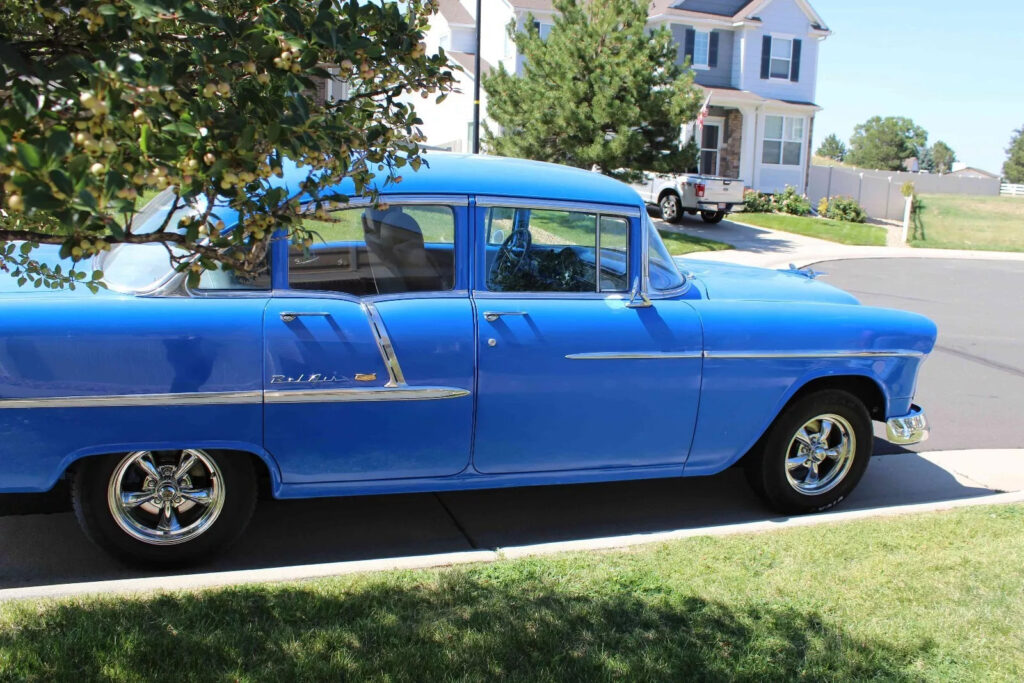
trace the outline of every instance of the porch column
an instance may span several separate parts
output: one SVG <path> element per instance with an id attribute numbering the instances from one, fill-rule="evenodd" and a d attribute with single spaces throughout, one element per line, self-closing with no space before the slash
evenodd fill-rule
<path id="1" fill-rule="evenodd" d="M 740 151 L 739 176 L 748 187 L 754 187 L 756 182 L 754 175 L 757 145 L 757 122 L 758 108 L 754 106 L 741 106 L 739 108 L 743 118 L 742 123 L 742 137 Z"/>

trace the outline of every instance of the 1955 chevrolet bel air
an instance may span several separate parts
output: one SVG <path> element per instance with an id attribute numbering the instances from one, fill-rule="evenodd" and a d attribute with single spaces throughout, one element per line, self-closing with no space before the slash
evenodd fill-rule
<path id="1" fill-rule="evenodd" d="M 158 563 L 202 560 L 241 534 L 252 512 L 261 480 L 276 499 L 710 475 L 740 462 L 754 487 L 774 509 L 790 514 L 826 509 L 846 497 L 864 474 L 872 449 L 872 420 L 886 422 L 889 439 L 906 445 L 927 437 L 926 417 L 912 401 L 919 367 L 935 343 L 936 325 L 918 314 L 861 306 L 853 296 L 794 271 L 775 271 L 693 261 L 682 274 L 647 217 L 643 200 L 629 186 L 590 172 L 528 161 L 430 153 L 430 164 L 385 189 L 380 204 L 354 202 L 314 225 L 322 239 L 306 253 L 282 240 L 273 245 L 268 276 L 247 280 L 217 270 L 190 289 L 159 246 L 120 246 L 102 258 L 110 290 L 96 295 L 10 291 L 0 297 L 0 492 L 43 492 L 70 477 L 74 509 L 88 536 L 123 559 Z M 168 198 L 159 195 L 145 213 L 160 221 Z M 291 169 L 280 182 L 296 186 L 303 172 Z"/>

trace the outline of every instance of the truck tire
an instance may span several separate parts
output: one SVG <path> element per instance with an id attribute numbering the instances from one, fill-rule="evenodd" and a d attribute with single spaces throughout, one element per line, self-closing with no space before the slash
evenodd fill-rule
<path id="1" fill-rule="evenodd" d="M 701 217 L 704 222 L 710 224 L 718 224 L 725 216 L 725 211 L 701 211 Z"/>
<path id="2" fill-rule="evenodd" d="M 682 211 L 680 199 L 674 192 L 666 192 L 659 200 L 659 207 L 661 211 L 662 220 L 671 223 L 676 224 L 681 221 L 683 211 Z"/>

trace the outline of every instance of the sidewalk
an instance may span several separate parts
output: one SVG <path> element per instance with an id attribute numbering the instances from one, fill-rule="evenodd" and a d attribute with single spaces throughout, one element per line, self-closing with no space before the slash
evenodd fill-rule
<path id="1" fill-rule="evenodd" d="M 748 225 L 741 222 L 742 218 L 725 220 L 713 227 L 689 220 L 680 225 L 671 225 L 652 218 L 658 229 L 698 236 L 734 245 L 734 250 L 694 253 L 676 257 L 677 260 L 712 260 L 768 268 L 786 268 L 791 263 L 798 267 L 834 260 L 886 258 L 929 258 L 1024 261 L 1024 253 L 1015 252 L 953 250 L 928 248 L 853 246 L 805 236 Z"/>

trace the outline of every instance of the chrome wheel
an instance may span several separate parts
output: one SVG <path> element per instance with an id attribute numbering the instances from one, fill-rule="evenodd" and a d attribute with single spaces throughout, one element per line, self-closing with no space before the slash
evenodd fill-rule
<path id="1" fill-rule="evenodd" d="M 668 194 L 661 199 L 660 204 L 660 208 L 663 220 L 670 222 L 677 220 L 679 216 L 679 200 L 674 194 Z"/>
<path id="2" fill-rule="evenodd" d="M 847 420 L 837 414 L 824 414 L 811 419 L 798 429 L 790 441 L 786 453 L 785 468 L 787 481 L 798 492 L 805 495 L 818 495 L 831 490 L 843 480 L 852 467 L 856 450 L 856 439 L 853 427 Z"/>
<path id="3" fill-rule="evenodd" d="M 110 512 L 119 527 L 134 538 L 152 545 L 174 545 L 192 540 L 207 531 L 217 519 L 223 507 L 225 494 L 223 476 L 215 461 L 203 451 L 194 448 L 181 451 L 136 451 L 125 456 L 116 467 L 109 481 L 107 496 Z"/>

